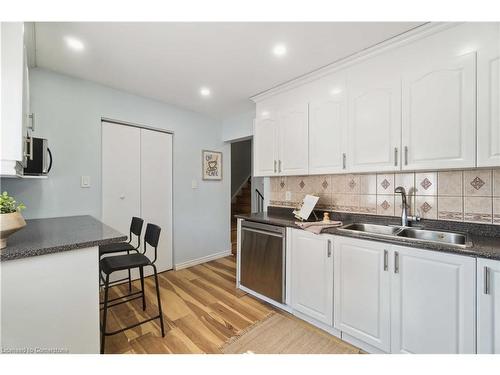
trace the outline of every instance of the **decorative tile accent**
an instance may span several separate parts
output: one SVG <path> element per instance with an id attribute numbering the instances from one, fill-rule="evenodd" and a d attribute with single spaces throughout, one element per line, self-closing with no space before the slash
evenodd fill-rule
<path id="1" fill-rule="evenodd" d="M 416 195 L 437 195 L 437 172 L 428 172 L 424 173 L 415 173 L 416 183 L 415 187 L 416 189 Z"/>
<path id="2" fill-rule="evenodd" d="M 286 185 L 284 181 L 281 181 L 279 185 L 281 189 L 284 189 Z"/>
<path id="3" fill-rule="evenodd" d="M 393 194 L 394 192 L 394 174 L 378 174 L 377 177 L 377 194 Z"/>
<path id="4" fill-rule="evenodd" d="M 424 204 L 420 206 L 421 210 L 425 213 L 429 212 L 432 208 L 432 206 L 430 206 L 428 202 L 424 202 Z"/>
<path id="5" fill-rule="evenodd" d="M 477 190 L 481 189 L 481 187 L 483 187 L 485 183 L 483 180 L 478 177 L 476 177 L 470 184 Z"/>
<path id="6" fill-rule="evenodd" d="M 305 186 L 305 184 L 303 180 L 301 180 L 299 184 L 300 189 L 303 190 Z"/>
<path id="7" fill-rule="evenodd" d="M 491 198 L 485 197 L 464 197 L 464 220 L 469 222 L 486 223 L 492 223 L 492 206 L 493 202 Z"/>
<path id="8" fill-rule="evenodd" d="M 360 188 L 360 176 L 358 175 L 347 175 L 346 178 L 346 183 L 345 192 L 349 194 L 359 194 Z"/>
<path id="9" fill-rule="evenodd" d="M 438 219 L 440 220 L 463 221 L 463 197 L 444 197 L 438 196 Z"/>
<path id="10" fill-rule="evenodd" d="M 482 197 L 492 196 L 492 170 L 469 170 L 463 172 L 464 195 L 467 196 L 484 196 Z"/>
<path id="11" fill-rule="evenodd" d="M 394 196 L 392 195 L 377 195 L 377 214 L 380 215 L 390 216 L 394 216 Z"/>
<path id="12" fill-rule="evenodd" d="M 437 197 L 433 196 L 416 196 L 415 202 L 416 212 L 418 214 L 423 218 L 428 219 L 437 219 Z"/>
<path id="13" fill-rule="evenodd" d="M 446 172 L 438 172 L 438 196 L 463 196 L 463 171 L 448 171 Z"/>
<path id="14" fill-rule="evenodd" d="M 326 182 L 326 178 L 322 183 L 321 186 L 324 187 L 322 188 L 326 190 L 327 189 L 329 185 L 327 181 Z"/>
<path id="15" fill-rule="evenodd" d="M 420 184 L 426 191 L 431 185 L 432 187 L 432 182 L 427 178 L 425 178 Z"/>

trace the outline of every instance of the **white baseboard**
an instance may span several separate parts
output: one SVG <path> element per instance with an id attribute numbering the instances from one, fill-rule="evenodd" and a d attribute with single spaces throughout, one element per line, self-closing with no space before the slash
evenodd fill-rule
<path id="1" fill-rule="evenodd" d="M 224 257 L 228 256 L 232 254 L 231 250 L 227 250 L 227 251 L 220 252 L 196 259 L 180 263 L 175 264 L 174 266 L 174 270 L 179 270 L 190 267 L 200 264 L 204 263 Z"/>

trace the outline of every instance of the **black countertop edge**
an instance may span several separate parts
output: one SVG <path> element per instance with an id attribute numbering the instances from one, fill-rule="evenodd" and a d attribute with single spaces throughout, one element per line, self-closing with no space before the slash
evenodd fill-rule
<path id="1" fill-rule="evenodd" d="M 495 225 L 487 226 L 480 224 L 473 224 L 447 221 L 427 220 L 422 220 L 422 222 L 417 224 L 429 229 L 467 233 L 469 240 L 473 243 L 471 247 L 460 247 L 439 243 L 414 240 L 400 237 L 383 237 L 366 233 L 342 230 L 338 228 L 331 228 L 327 229 L 322 233 L 374 241 L 397 245 L 443 252 L 467 256 L 500 260 L 500 227 Z M 238 218 L 258 222 L 271 224 L 286 227 L 299 228 L 296 224 L 290 209 L 282 208 L 277 209 L 269 207 L 270 211 L 257 214 L 243 215 L 234 215 Z M 330 213 L 332 220 L 338 220 L 342 221 L 344 225 L 354 222 L 359 222 L 389 225 L 400 225 L 400 219 L 397 217 L 386 217 L 371 215 L 334 213 Z"/>
<path id="2" fill-rule="evenodd" d="M 126 236 L 96 219 L 91 216 L 71 216 L 67 217 L 62 217 L 26 220 L 27 226 L 10 236 L 7 241 L 7 248 L 0 250 L 0 262 L 68 251 L 98 246 L 127 240 Z"/>

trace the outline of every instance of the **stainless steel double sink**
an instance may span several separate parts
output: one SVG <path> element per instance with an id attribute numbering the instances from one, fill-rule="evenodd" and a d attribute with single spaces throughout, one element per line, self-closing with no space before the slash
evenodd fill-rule
<path id="1" fill-rule="evenodd" d="M 467 234 L 461 233 L 428 230 L 420 228 L 372 224 L 360 223 L 353 223 L 338 228 L 341 230 L 365 233 L 376 236 L 398 238 L 403 238 L 411 240 L 438 243 L 442 243 L 463 248 L 472 246 L 472 243 L 468 239 Z"/>

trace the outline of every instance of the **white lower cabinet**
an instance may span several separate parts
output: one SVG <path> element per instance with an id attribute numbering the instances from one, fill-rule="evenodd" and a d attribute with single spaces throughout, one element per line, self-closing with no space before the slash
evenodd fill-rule
<path id="1" fill-rule="evenodd" d="M 390 246 L 377 242 L 360 240 L 344 237 L 335 237 L 334 246 L 334 327 L 349 335 L 385 352 L 390 352 L 390 276 L 386 266 L 388 258 L 387 250 Z"/>
<path id="2" fill-rule="evenodd" d="M 334 243 L 334 327 L 346 334 L 384 352 L 401 353 L 475 353 L 476 348 L 475 331 L 475 294 L 476 260 L 470 257 L 392 245 L 371 241 L 336 236 Z"/>
<path id="3" fill-rule="evenodd" d="M 293 310 L 316 320 L 329 326 L 332 326 L 333 320 L 333 256 L 332 252 L 333 242 L 333 237 L 328 235 L 316 235 L 306 231 L 293 229 L 291 232 L 292 236 L 291 241 L 291 280 L 292 284 L 291 293 L 291 304 Z"/>
<path id="4" fill-rule="evenodd" d="M 477 333 L 478 337 L 477 342 L 477 352 L 480 354 L 500 354 L 500 261 L 485 259 L 478 259 L 477 264 Z"/>
<path id="5" fill-rule="evenodd" d="M 391 353 L 427 353 L 438 354 L 475 353 L 475 277 L 476 259 L 470 257 L 392 245 L 391 250 Z"/>

